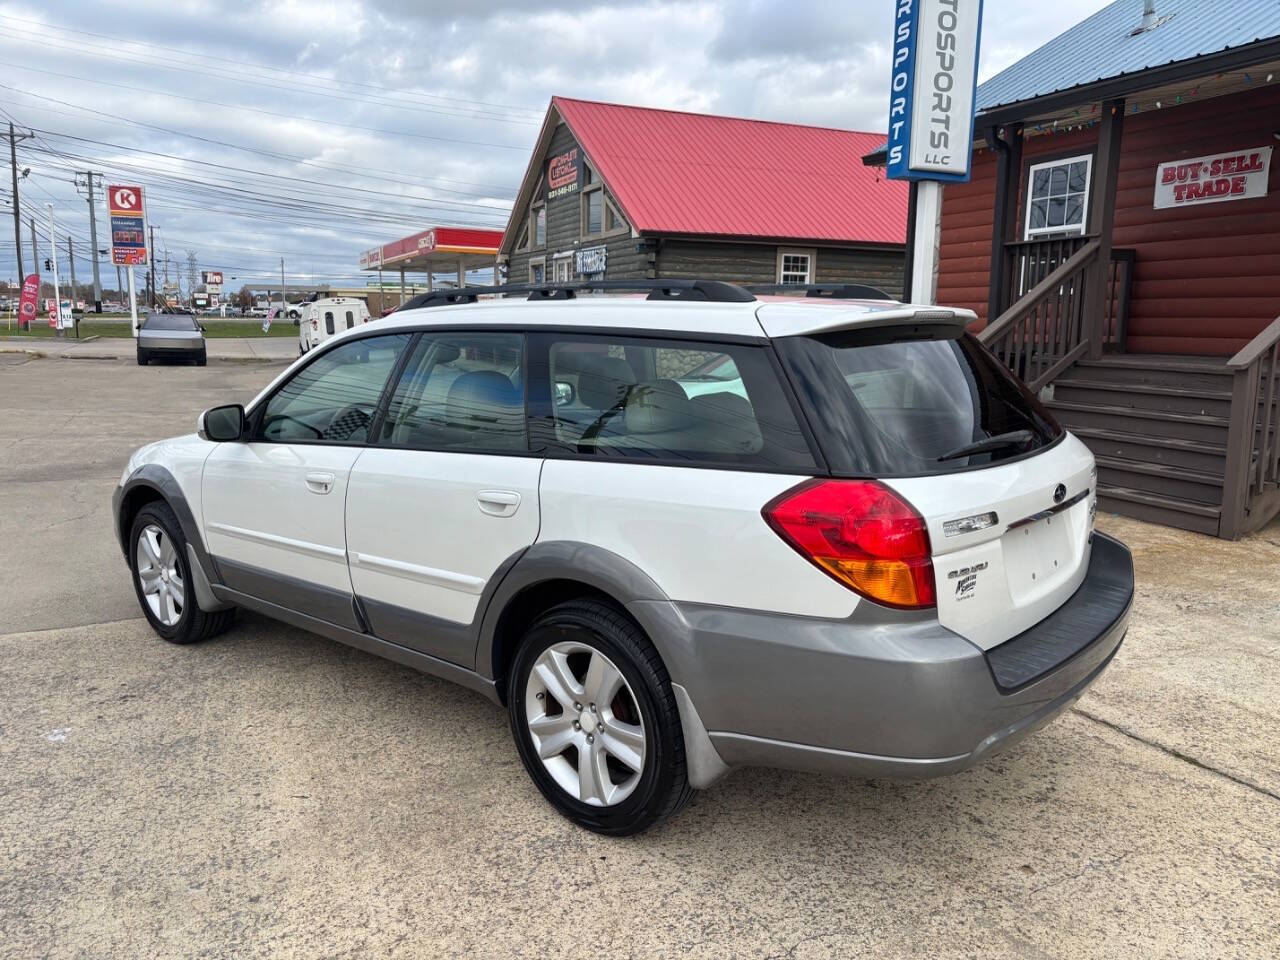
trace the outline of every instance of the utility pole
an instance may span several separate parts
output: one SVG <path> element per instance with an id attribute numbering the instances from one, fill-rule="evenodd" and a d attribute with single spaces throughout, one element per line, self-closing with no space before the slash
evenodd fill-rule
<path id="1" fill-rule="evenodd" d="M 33 265 L 33 272 L 40 273 L 40 268 L 38 254 L 37 237 L 34 214 L 30 218 L 30 225 Z"/>
<path id="2" fill-rule="evenodd" d="M 94 197 L 94 186 L 93 179 L 95 175 L 93 171 L 86 171 L 87 189 L 87 197 L 89 208 L 90 240 L 92 248 L 91 262 L 93 277 L 93 298 L 95 305 L 95 312 L 100 314 L 102 310 L 102 298 L 98 258 L 98 248 L 96 230 L 96 215 Z"/>
<path id="3" fill-rule="evenodd" d="M 285 305 L 287 301 L 286 295 L 284 258 L 280 257 L 281 279 L 281 307 L 282 313 L 285 309 Z"/>
<path id="4" fill-rule="evenodd" d="M 155 262 L 156 258 L 154 226 L 149 226 L 149 249 L 150 271 L 149 287 L 150 305 L 154 309 L 156 305 L 155 288 L 156 281 L 155 270 Z"/>
<path id="5" fill-rule="evenodd" d="M 24 278 L 20 231 L 20 204 L 18 188 L 18 172 L 16 156 L 16 144 L 19 139 L 29 139 L 30 133 L 18 138 L 12 121 L 9 125 L 10 150 L 11 156 L 12 195 L 15 238 L 15 247 L 19 279 L 20 283 Z M 34 271 L 38 272 L 38 264 L 33 263 Z"/>
<path id="6" fill-rule="evenodd" d="M 67 240 L 68 253 L 70 266 L 71 284 L 70 307 L 72 320 L 76 338 L 78 339 L 78 325 L 75 325 L 74 313 L 77 296 L 72 239 L 72 236 L 68 233 Z"/>

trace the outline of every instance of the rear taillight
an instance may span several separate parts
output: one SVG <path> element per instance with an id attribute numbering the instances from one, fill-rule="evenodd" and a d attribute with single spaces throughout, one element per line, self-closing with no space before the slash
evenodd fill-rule
<path id="1" fill-rule="evenodd" d="M 312 329 L 318 331 L 319 327 L 318 319 L 313 319 L 310 321 Z"/>
<path id="2" fill-rule="evenodd" d="M 899 608 L 922 608 L 936 605 L 936 593 L 928 531 L 921 516 L 893 491 L 876 481 L 812 480 L 788 491 L 763 508 L 764 519 L 787 543 L 829 575 L 872 601 Z"/>

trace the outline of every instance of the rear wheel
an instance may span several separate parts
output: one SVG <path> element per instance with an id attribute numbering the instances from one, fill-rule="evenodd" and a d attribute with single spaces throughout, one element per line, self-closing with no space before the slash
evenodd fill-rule
<path id="1" fill-rule="evenodd" d="M 558 811 L 576 823 L 598 833 L 620 836 L 638 833 L 672 816 L 691 798 L 678 712 L 664 665 L 647 637 L 615 608 L 595 601 L 574 601 L 553 608 L 535 619 L 520 645 L 508 681 L 509 716 L 518 749 L 530 777 Z"/>
<path id="2" fill-rule="evenodd" d="M 146 366 L 148 362 L 148 356 L 140 348 L 137 352 L 137 365 Z"/>
<path id="3" fill-rule="evenodd" d="M 152 629 L 164 639 L 172 643 L 187 644 L 208 638 L 225 629 L 234 619 L 235 609 L 211 612 L 201 610 L 196 600 L 186 554 L 186 540 L 171 508 L 164 501 L 146 504 L 138 513 L 131 527 L 129 560 L 139 604 Z"/>

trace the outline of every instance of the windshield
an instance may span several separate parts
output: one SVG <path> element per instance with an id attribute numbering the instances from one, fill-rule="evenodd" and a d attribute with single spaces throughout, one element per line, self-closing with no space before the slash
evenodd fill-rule
<path id="1" fill-rule="evenodd" d="M 170 314 L 156 313 L 148 316 L 144 325 L 147 330 L 195 330 L 195 319 L 192 315 L 182 314 Z"/>
<path id="2" fill-rule="evenodd" d="M 823 336 L 787 338 L 776 341 L 793 374 L 833 473 L 862 476 L 900 476 L 946 473 L 1020 457 L 1055 441 L 1063 432 L 1037 399 L 971 336 L 944 329 L 916 339 L 903 339 L 902 333 L 891 330 L 846 332 Z M 981 450 L 960 454 L 967 446 L 988 440 Z"/>

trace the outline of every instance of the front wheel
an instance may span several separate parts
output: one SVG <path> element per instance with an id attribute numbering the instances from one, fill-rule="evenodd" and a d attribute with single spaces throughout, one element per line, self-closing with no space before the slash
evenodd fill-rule
<path id="1" fill-rule="evenodd" d="M 140 349 L 137 353 L 137 364 L 141 366 L 146 366 L 148 362 L 148 357 Z"/>
<path id="2" fill-rule="evenodd" d="M 643 631 L 614 608 L 596 601 L 574 601 L 552 608 L 534 621 L 523 639 L 508 678 L 509 717 L 521 759 L 538 788 L 560 813 L 583 827 L 602 834 L 620 836 L 638 833 L 674 815 L 694 793 L 688 782 L 680 719 L 665 667 Z"/>
<path id="3" fill-rule="evenodd" d="M 165 640 L 178 644 L 188 644 L 211 637 L 229 626 L 234 616 L 234 609 L 211 612 L 201 610 L 196 600 L 186 556 L 186 539 L 172 510 L 164 501 L 146 504 L 139 512 L 131 525 L 129 558 L 136 594 L 143 613 L 154 631 Z"/>

